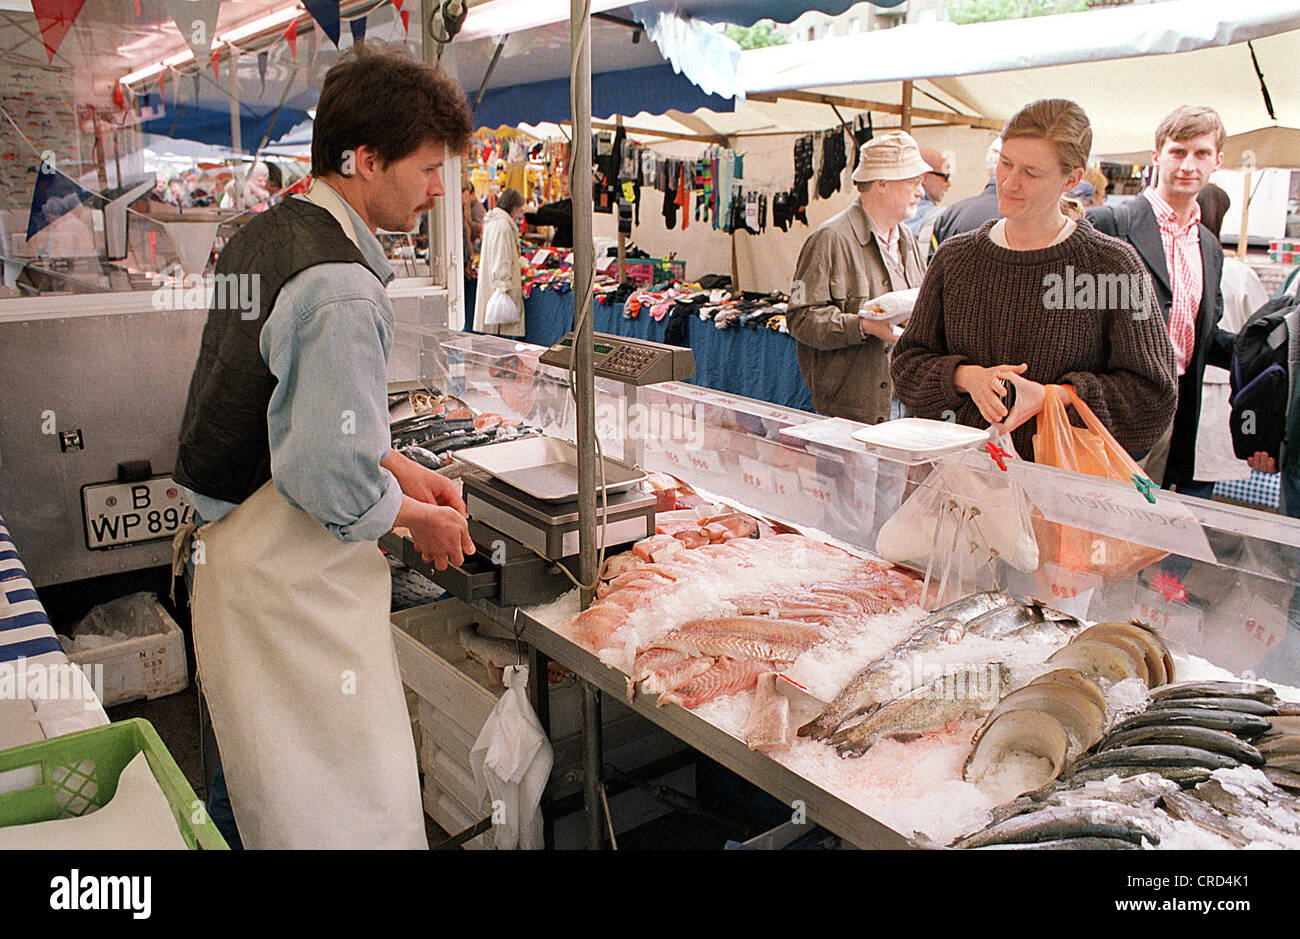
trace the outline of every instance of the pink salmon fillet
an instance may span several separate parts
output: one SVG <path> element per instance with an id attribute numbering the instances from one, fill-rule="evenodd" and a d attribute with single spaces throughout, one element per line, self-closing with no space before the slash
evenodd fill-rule
<path id="1" fill-rule="evenodd" d="M 738 660 L 723 655 L 706 671 L 676 688 L 661 694 L 656 703 L 656 707 L 675 703 L 687 708 L 694 708 L 717 697 L 736 693 L 753 687 L 761 673 L 773 670 L 770 663 L 746 659 Z"/>

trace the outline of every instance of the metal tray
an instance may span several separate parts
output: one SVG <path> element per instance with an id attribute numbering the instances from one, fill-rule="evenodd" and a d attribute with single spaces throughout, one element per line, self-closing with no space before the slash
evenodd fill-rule
<path id="1" fill-rule="evenodd" d="M 579 496 L 578 483 L 577 450 L 575 445 L 557 438 L 541 436 L 525 438 L 456 451 L 456 458 L 543 502 L 563 502 L 576 500 Z M 606 456 L 603 461 L 606 493 L 614 493 L 627 490 L 647 476 L 644 471 Z"/>

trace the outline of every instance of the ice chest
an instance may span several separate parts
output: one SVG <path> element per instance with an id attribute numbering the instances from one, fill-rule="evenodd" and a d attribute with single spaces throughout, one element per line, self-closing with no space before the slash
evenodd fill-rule
<path id="1" fill-rule="evenodd" d="M 188 674 L 183 633 L 161 604 L 155 600 L 156 611 L 164 627 L 163 633 L 130 638 L 96 648 L 68 655 L 70 663 L 79 667 L 103 665 L 103 706 L 108 706 L 133 700 L 158 698 L 184 690 L 188 685 Z"/>

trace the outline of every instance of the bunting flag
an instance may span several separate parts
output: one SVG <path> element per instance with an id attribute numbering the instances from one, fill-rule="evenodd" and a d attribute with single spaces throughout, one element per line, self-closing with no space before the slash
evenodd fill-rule
<path id="1" fill-rule="evenodd" d="M 409 21 L 410 15 L 409 11 L 399 9 L 399 13 L 402 21 L 405 32 L 409 34 Z"/>
<path id="2" fill-rule="evenodd" d="M 364 16 L 349 21 L 349 27 L 355 44 L 363 41 L 366 33 L 366 17 Z"/>
<path id="3" fill-rule="evenodd" d="M 339 44 L 340 32 L 340 13 L 338 0 L 303 0 L 305 8 L 337 48 Z"/>
<path id="4" fill-rule="evenodd" d="M 162 226 L 177 253 L 183 268 L 187 274 L 203 274 L 210 256 L 220 222 L 164 222 Z"/>
<path id="5" fill-rule="evenodd" d="M 42 162 L 38 170 L 31 203 L 27 233 L 28 241 L 51 223 L 89 200 L 97 198 L 96 194 L 82 187 L 74 180 L 60 172 L 52 165 Z"/>
<path id="6" fill-rule="evenodd" d="M 218 68 L 221 51 L 220 47 L 218 47 L 212 51 L 210 59 L 211 66 L 214 76 L 214 80 L 219 82 L 220 78 Z"/>
<path id="7" fill-rule="evenodd" d="M 74 23 L 86 0 L 31 0 L 32 8 L 37 20 L 47 54 L 51 64 L 59 47 Z"/>
<path id="8" fill-rule="evenodd" d="M 134 0 L 134 5 L 135 15 L 137 19 L 142 16 L 142 12 L 140 0 Z"/>
<path id="9" fill-rule="evenodd" d="M 192 74 L 194 93 L 193 101 L 197 107 L 201 94 L 201 67 L 197 67 Z"/>
<path id="10" fill-rule="evenodd" d="M 400 14 L 402 11 L 404 0 L 392 0 L 393 4 Z"/>
<path id="11" fill-rule="evenodd" d="M 175 23 L 194 56 L 196 62 L 201 62 L 208 52 L 215 38 L 215 30 L 219 12 L 220 0 L 164 0 L 164 7 Z"/>
<path id="12" fill-rule="evenodd" d="M 265 95 L 265 80 L 269 56 L 269 52 L 264 50 L 258 53 L 257 60 L 257 64 L 261 85 L 260 94 Z"/>
<path id="13" fill-rule="evenodd" d="M 290 23 L 285 35 L 285 37 L 291 50 L 292 57 L 296 62 L 296 47 L 298 27 L 297 20 Z"/>
<path id="14" fill-rule="evenodd" d="M 116 107 L 120 110 L 125 111 L 127 107 L 121 83 L 115 82 L 112 99 Z"/>
<path id="15" fill-rule="evenodd" d="M 166 105 L 165 80 L 167 71 L 165 66 L 160 72 L 158 76 L 158 80 L 159 92 L 162 105 L 165 111 Z"/>

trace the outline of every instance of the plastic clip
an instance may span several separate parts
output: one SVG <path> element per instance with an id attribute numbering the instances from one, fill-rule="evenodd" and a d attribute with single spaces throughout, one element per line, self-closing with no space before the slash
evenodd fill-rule
<path id="1" fill-rule="evenodd" d="M 1153 481 L 1134 472 L 1132 479 L 1138 491 L 1152 504 L 1156 504 L 1156 498 L 1151 491 L 1155 485 Z"/>
<path id="2" fill-rule="evenodd" d="M 1004 460 L 1011 455 L 1002 448 L 990 441 L 984 446 L 1001 471 L 1007 472 L 1007 467 Z"/>

